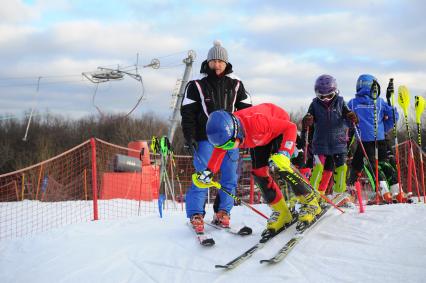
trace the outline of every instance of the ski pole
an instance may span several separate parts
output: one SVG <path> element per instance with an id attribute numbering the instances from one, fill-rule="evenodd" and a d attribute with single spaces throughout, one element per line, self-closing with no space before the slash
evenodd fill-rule
<path id="1" fill-rule="evenodd" d="M 398 101 L 400 105 L 403 109 L 405 121 L 406 129 L 408 137 L 409 154 L 407 182 L 408 182 L 408 194 L 412 194 L 411 185 L 412 187 L 411 178 L 412 171 L 414 168 L 414 175 L 416 183 L 416 188 L 419 202 L 420 200 L 420 195 L 418 182 L 417 177 L 417 171 L 415 167 L 414 155 L 411 141 L 412 142 L 410 130 L 408 122 L 408 111 L 410 99 L 408 88 L 405 86 L 399 86 L 398 91 Z"/>
<path id="2" fill-rule="evenodd" d="M 161 162 L 160 169 L 160 176 L 159 183 L 160 181 L 159 188 L 158 206 L 160 218 L 162 218 L 163 214 L 163 205 L 165 202 L 166 197 L 165 196 L 163 188 L 162 175 L 163 175 L 162 158 L 160 157 Z M 158 138 L 154 135 L 151 140 L 151 144 L 150 147 L 154 155 L 154 163 L 156 166 L 156 153 L 160 151 L 159 142 Z M 157 171 L 155 171 L 156 173 L 157 175 Z"/>
<path id="3" fill-rule="evenodd" d="M 306 167 L 306 165 L 308 152 L 309 138 L 309 126 L 306 127 L 305 139 L 304 156 L 304 163 Z"/>
<path id="4" fill-rule="evenodd" d="M 195 186 L 205 189 L 212 187 L 214 187 L 222 191 L 239 203 L 240 203 L 249 208 L 258 214 L 266 219 L 270 218 L 268 217 L 261 212 L 238 197 L 231 193 L 221 186 L 221 184 L 212 180 L 210 183 L 204 183 L 200 182 L 197 178 L 197 173 L 192 174 L 192 180 Z"/>
<path id="5" fill-rule="evenodd" d="M 172 202 L 176 208 L 175 199 L 175 195 L 173 179 L 172 180 L 172 184 L 170 181 L 167 168 L 168 168 L 168 160 L 171 156 L 172 150 L 171 152 L 171 147 L 170 142 L 167 136 L 163 136 L 160 140 L 160 149 L 162 157 L 162 160 L 164 160 L 164 178 L 166 189 L 167 190 L 167 188 L 172 198 Z M 170 169 L 172 169 L 171 163 L 170 165 Z M 166 197 L 167 195 L 167 191 L 166 192 Z"/>
<path id="6" fill-rule="evenodd" d="M 425 100 L 423 97 L 419 96 L 415 96 L 415 106 L 416 116 L 417 130 L 419 147 L 420 155 L 421 177 L 423 192 L 424 199 L 424 203 L 426 203 L 426 192 L 424 178 L 424 173 L 423 152 L 422 147 L 421 126 L 421 117 L 425 107 Z"/>
<path id="7" fill-rule="evenodd" d="M 379 190 L 379 175 L 378 154 L 378 144 L 377 140 L 378 128 L 377 99 L 380 94 L 380 87 L 377 81 L 375 80 L 374 79 L 371 89 L 373 100 L 374 106 L 373 104 L 374 118 L 374 135 L 375 167 L 376 189 L 376 204 L 379 204 L 380 199 Z"/>
<path id="8" fill-rule="evenodd" d="M 396 118 L 396 108 L 394 102 L 394 87 L 393 78 L 390 78 L 390 80 L 388 86 L 388 90 L 390 91 L 391 95 L 391 104 L 393 116 L 393 131 L 395 150 L 395 155 L 397 171 L 397 175 L 399 188 L 399 195 L 402 196 L 403 194 L 402 190 L 401 171 L 399 157 L 399 150 L 397 133 L 396 124 L 397 123 Z"/>
<path id="9" fill-rule="evenodd" d="M 362 200 L 361 187 L 361 185 L 358 179 L 355 183 L 355 186 L 357 194 L 359 205 L 360 206 L 359 211 L 360 213 L 364 213 L 364 208 Z"/>
<path id="10" fill-rule="evenodd" d="M 371 169 L 372 175 L 374 171 L 367 154 L 365 148 L 361 139 L 361 137 L 358 129 L 356 124 L 354 123 L 353 123 L 355 134 L 356 138 L 357 137 L 359 144 L 360 145 L 365 158 L 368 165 L 370 165 L 369 166 L 370 171 Z"/>
<path id="11" fill-rule="evenodd" d="M 161 144 L 162 150 L 163 151 L 170 157 L 171 164 L 170 168 L 172 176 L 171 176 L 173 181 L 173 169 L 174 169 L 177 182 L 178 182 L 179 188 L 179 192 L 181 200 L 181 208 L 183 212 L 183 200 L 182 185 L 180 179 L 178 170 L 174 157 L 174 152 L 171 144 L 170 141 L 167 136 L 163 136 L 161 140 Z M 174 188 L 174 181 L 173 183 L 173 188 Z M 173 193 L 174 193 L 174 189 L 173 189 Z"/>

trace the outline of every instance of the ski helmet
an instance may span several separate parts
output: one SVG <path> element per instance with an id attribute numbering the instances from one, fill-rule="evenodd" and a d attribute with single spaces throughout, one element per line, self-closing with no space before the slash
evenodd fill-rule
<path id="1" fill-rule="evenodd" d="M 222 110 L 218 110 L 211 113 L 209 116 L 206 126 L 206 131 L 209 142 L 216 147 L 221 148 L 227 150 L 234 148 L 235 142 L 237 138 L 242 138 L 242 133 L 241 124 L 239 120 L 232 114 L 226 111 Z"/>
<path id="2" fill-rule="evenodd" d="M 334 98 L 334 96 L 338 94 L 340 92 L 337 88 L 337 84 L 336 80 L 333 76 L 325 74 L 323 74 L 317 78 L 314 89 L 317 96 L 317 97 L 323 101 L 329 101 Z"/>
<path id="3" fill-rule="evenodd" d="M 373 76 L 369 74 L 363 74 L 361 75 L 360 75 L 357 81 L 356 88 L 357 95 L 366 95 L 370 96 L 371 94 L 371 88 L 373 84 L 374 81 L 377 81 L 377 79 Z"/>

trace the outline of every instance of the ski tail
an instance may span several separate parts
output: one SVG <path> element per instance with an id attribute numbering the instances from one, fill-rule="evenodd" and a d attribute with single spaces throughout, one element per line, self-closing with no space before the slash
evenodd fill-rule
<path id="1" fill-rule="evenodd" d="M 235 235 L 245 236 L 253 234 L 252 233 L 252 228 L 249 227 L 244 225 L 237 225 L 229 227 L 223 227 L 219 225 L 217 225 L 213 223 L 208 223 L 206 222 L 205 224 L 214 228 L 218 230 L 222 230 Z"/>
<path id="2" fill-rule="evenodd" d="M 209 234 L 205 232 L 197 233 L 193 228 L 190 222 L 188 222 L 188 226 L 191 231 L 195 234 L 196 238 L 201 245 L 207 247 L 215 245 L 215 242 L 212 236 Z"/>

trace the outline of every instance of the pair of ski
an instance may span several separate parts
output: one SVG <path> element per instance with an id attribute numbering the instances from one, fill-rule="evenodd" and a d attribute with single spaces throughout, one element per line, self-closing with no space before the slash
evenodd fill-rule
<path id="1" fill-rule="evenodd" d="M 328 210 L 331 206 L 327 205 L 322 208 L 322 212 L 317 216 L 315 220 L 308 225 L 303 226 L 305 227 L 300 227 L 290 240 L 285 243 L 282 248 L 278 250 L 276 254 L 272 257 L 268 259 L 261 260 L 260 263 L 266 263 L 273 264 L 282 261 L 303 237 L 304 233 L 309 230 L 312 226 L 316 224 Z M 215 265 L 216 268 L 220 268 L 230 270 L 234 268 L 249 258 L 257 251 L 262 248 L 265 244 L 278 235 L 283 231 L 285 231 L 291 226 L 297 222 L 297 217 L 294 217 L 292 222 L 288 224 L 274 234 L 270 234 L 265 237 L 262 237 L 259 242 L 226 264 L 222 265 Z"/>
<path id="2" fill-rule="evenodd" d="M 205 224 L 218 230 L 221 230 L 229 233 L 235 235 L 244 236 L 252 234 L 252 230 L 250 227 L 246 226 L 241 226 L 237 228 L 233 227 L 226 228 L 219 225 L 217 225 L 213 223 L 208 223 L 206 222 Z M 212 236 L 209 234 L 205 232 L 200 233 L 196 233 L 194 229 L 192 228 L 190 223 L 189 222 L 190 228 L 190 229 L 194 231 L 197 238 L 197 239 L 202 246 L 212 246 L 216 243 L 215 242 Z"/>

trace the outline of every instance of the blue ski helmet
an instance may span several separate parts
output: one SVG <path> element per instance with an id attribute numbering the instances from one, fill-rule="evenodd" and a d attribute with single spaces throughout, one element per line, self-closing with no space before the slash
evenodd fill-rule
<path id="1" fill-rule="evenodd" d="M 334 98 L 334 96 L 338 94 L 339 92 L 337 85 L 336 79 L 332 76 L 331 75 L 323 74 L 317 78 L 314 89 L 316 94 L 318 98 L 324 101 L 328 101 Z"/>
<path id="2" fill-rule="evenodd" d="M 357 81 L 356 88 L 357 95 L 365 95 L 370 96 L 371 94 L 371 88 L 373 84 L 374 81 L 377 81 L 377 79 L 373 76 L 369 74 L 363 74 L 361 75 L 360 75 Z"/>
<path id="3" fill-rule="evenodd" d="M 226 111 L 222 110 L 218 110 L 211 113 L 209 116 L 206 126 L 206 131 L 209 142 L 216 147 L 222 147 L 230 141 L 235 142 L 236 138 L 242 138 L 242 133 L 241 124 L 239 120 L 232 114 Z M 229 148 L 223 148 L 226 149 L 231 149 Z"/>

